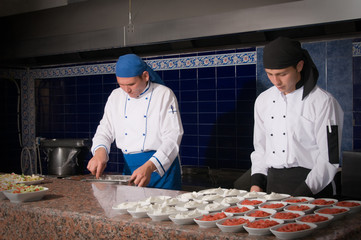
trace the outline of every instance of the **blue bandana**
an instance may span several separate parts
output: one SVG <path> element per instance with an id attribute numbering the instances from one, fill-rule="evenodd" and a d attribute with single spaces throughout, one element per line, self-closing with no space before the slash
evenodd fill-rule
<path id="1" fill-rule="evenodd" d="M 164 85 L 166 84 L 164 82 L 157 73 L 144 62 L 141 58 L 134 54 L 125 54 L 127 55 L 120 56 L 116 64 L 116 76 L 119 77 L 133 77 L 142 75 L 144 71 L 148 72 L 150 77 L 150 81 Z"/>

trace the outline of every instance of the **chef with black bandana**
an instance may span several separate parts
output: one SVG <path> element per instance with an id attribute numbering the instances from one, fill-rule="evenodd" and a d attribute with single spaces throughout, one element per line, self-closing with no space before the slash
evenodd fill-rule
<path id="1" fill-rule="evenodd" d="M 255 120 L 254 129 L 254 151 L 251 155 L 252 166 L 251 171 L 251 191 L 262 191 L 284 193 L 294 196 L 315 196 L 330 197 L 335 194 L 333 179 L 338 170 L 343 122 L 343 111 L 335 98 L 329 93 L 317 86 L 318 71 L 306 49 L 301 48 L 300 42 L 288 38 L 280 37 L 264 46 L 263 59 L 264 67 L 268 77 L 274 86 L 260 94 L 255 102 L 254 115 Z"/>
<path id="2" fill-rule="evenodd" d="M 137 186 L 181 190 L 181 177 L 180 162 L 178 158 L 179 147 L 183 133 L 183 128 L 178 107 L 178 102 L 172 90 L 168 88 L 156 73 L 138 56 L 134 54 L 128 54 L 119 57 L 116 67 L 116 76 L 119 87 L 110 94 L 105 107 L 104 114 L 93 139 L 92 151 L 93 157 L 89 162 L 87 168 L 97 179 L 101 175 L 107 164 L 111 144 L 115 140 L 117 147 L 122 150 L 125 160 L 123 173 L 131 176 L 130 180 Z"/>

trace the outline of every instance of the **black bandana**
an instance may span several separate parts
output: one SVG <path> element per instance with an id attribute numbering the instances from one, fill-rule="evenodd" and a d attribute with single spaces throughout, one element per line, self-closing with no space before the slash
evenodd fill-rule
<path id="1" fill-rule="evenodd" d="M 303 60 L 304 62 L 303 70 L 301 72 L 301 80 L 297 83 L 296 87 L 297 89 L 304 86 L 302 100 L 310 93 L 315 86 L 317 82 L 319 74 L 317 69 L 308 52 L 308 51 L 302 48 L 300 42 L 283 37 L 280 37 L 275 40 L 271 42 L 264 47 L 263 60 L 264 68 L 271 69 L 281 69 L 286 68 L 292 66 L 296 66 L 299 61 Z"/>

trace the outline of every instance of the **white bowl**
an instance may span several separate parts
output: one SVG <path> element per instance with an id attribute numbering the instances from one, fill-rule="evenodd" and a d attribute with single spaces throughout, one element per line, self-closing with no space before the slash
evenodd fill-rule
<path id="1" fill-rule="evenodd" d="M 253 206 L 239 206 L 241 207 L 236 206 L 232 206 L 230 207 L 229 207 L 223 210 L 223 211 L 227 213 L 231 213 L 235 216 L 240 216 L 244 215 L 248 212 L 256 208 Z M 228 211 L 226 210 L 231 208 L 233 209 L 236 208 L 248 208 L 248 210 L 243 212 L 236 212 Z"/>
<path id="2" fill-rule="evenodd" d="M 287 206 L 287 203 L 279 201 L 268 201 L 270 202 L 266 201 L 268 202 L 263 203 L 258 206 L 259 209 L 273 209 L 277 211 L 282 211 L 285 206 Z M 283 206 L 279 207 L 264 207 L 267 206 L 272 206 L 274 204 L 280 204 Z"/>
<path id="3" fill-rule="evenodd" d="M 237 203 L 237 206 L 252 206 L 256 207 L 266 202 L 266 200 L 261 198 L 254 198 L 252 199 L 245 199 Z M 260 202 L 256 204 L 257 203 L 250 203 L 252 202 L 256 202 L 254 201 Z"/>
<path id="4" fill-rule="evenodd" d="M 193 210 L 197 208 L 202 207 L 208 204 L 208 202 L 201 201 L 195 200 L 193 201 L 183 202 L 175 205 L 176 208 L 186 208 L 190 210 Z"/>
<path id="5" fill-rule="evenodd" d="M 249 193 L 245 190 L 231 189 L 227 189 L 226 191 L 225 189 L 222 195 L 222 197 L 233 197 L 231 196 L 237 197 L 241 197 L 246 194 Z"/>
<path id="6" fill-rule="evenodd" d="M 264 192 L 249 192 L 241 196 L 244 197 L 246 199 L 261 198 L 262 198 L 268 193 Z"/>
<path id="7" fill-rule="evenodd" d="M 326 226 L 332 221 L 334 217 L 332 215 L 324 214 L 306 214 L 308 215 L 301 216 L 296 219 L 296 222 L 299 223 L 312 223 L 317 225 L 319 227 L 317 228 L 322 228 Z M 312 218 L 316 216 L 317 215 L 322 216 L 327 218 L 327 220 L 315 222 L 316 221 L 311 221 L 313 222 L 303 220 L 306 217 L 310 217 Z"/>
<path id="8" fill-rule="evenodd" d="M 193 200 L 199 197 L 200 196 L 204 195 L 205 194 L 200 193 L 193 191 L 195 192 L 189 192 L 178 195 L 176 198 L 182 202 L 186 202 L 190 200 Z"/>
<path id="9" fill-rule="evenodd" d="M 127 210 L 135 207 L 139 205 L 139 203 L 137 202 L 125 202 L 117 204 L 116 204 L 112 206 L 112 211 L 113 209 L 115 213 L 120 214 L 127 214 L 128 212 Z"/>
<path id="10" fill-rule="evenodd" d="M 232 196 L 234 197 L 224 197 L 224 198 L 222 197 L 215 200 L 214 201 L 214 202 L 223 203 L 221 204 L 226 204 L 235 205 L 239 202 L 245 199 L 242 197 L 236 196 Z"/>
<path id="11" fill-rule="evenodd" d="M 49 189 L 45 187 L 43 187 L 43 190 L 38 191 L 34 192 L 16 193 L 12 193 L 13 190 L 9 190 L 3 191 L 4 195 L 11 201 L 9 202 L 18 203 L 30 201 L 36 201 L 42 199 L 46 193 Z"/>
<path id="12" fill-rule="evenodd" d="M 246 224 L 242 227 L 251 235 L 267 235 L 271 233 L 270 230 L 271 227 L 261 228 L 257 228 L 249 227 L 248 224 Z M 275 226 L 285 223 L 281 220 L 277 220 L 263 219 L 259 219 L 251 222 L 262 221 L 274 221 L 279 223 Z"/>
<path id="13" fill-rule="evenodd" d="M 224 188 L 212 188 L 210 189 L 205 189 L 198 192 L 199 193 L 205 195 L 216 194 L 221 195 L 228 189 Z"/>
<path id="14" fill-rule="evenodd" d="M 222 220 L 217 222 L 216 225 L 217 227 L 221 229 L 222 232 L 230 232 L 234 233 L 235 232 L 239 232 L 243 230 L 244 230 L 243 225 L 245 225 L 247 222 L 241 224 L 233 225 L 223 225 L 224 222 L 231 219 L 241 219 L 239 218 L 245 219 L 250 221 L 254 221 L 255 219 L 251 217 L 242 216 L 238 216 L 236 217 L 232 217 L 225 219 Z"/>
<path id="15" fill-rule="evenodd" d="M 295 204 L 308 203 L 313 200 L 315 199 L 311 197 L 297 196 L 299 197 L 292 197 L 285 199 L 281 200 L 284 202 L 287 202 L 289 204 Z"/>
<path id="16" fill-rule="evenodd" d="M 281 212 L 278 212 L 274 214 L 270 217 L 270 219 L 277 220 L 277 219 L 279 220 L 283 220 L 285 223 L 290 222 L 294 222 L 296 218 L 300 217 L 305 215 L 305 213 L 300 211 L 298 212 L 283 211 L 279 211 Z M 282 214 L 290 215 L 294 215 L 294 218 L 278 218 L 275 216 L 280 215 L 284 215 Z"/>
<path id="17" fill-rule="evenodd" d="M 349 208 L 343 207 L 336 207 L 332 206 L 334 207 L 328 207 L 320 208 L 314 211 L 314 213 L 321 214 L 326 214 L 334 216 L 334 219 L 332 220 L 338 220 L 345 216 L 346 215 L 347 215 L 350 210 Z M 323 212 L 328 210 L 329 209 L 341 209 L 345 210 L 345 211 L 338 213 L 333 214 L 329 213 L 327 213 Z"/>
<path id="18" fill-rule="evenodd" d="M 225 204 L 213 203 L 209 203 L 211 204 L 207 204 L 203 206 L 198 207 L 196 208 L 202 211 L 215 212 L 219 212 L 231 206 L 229 205 L 231 204 Z"/>
<path id="19" fill-rule="evenodd" d="M 325 207 L 329 207 L 337 203 L 338 201 L 337 199 L 327 198 L 318 198 L 316 199 L 315 199 L 309 202 L 311 204 L 315 205 L 317 209 L 318 208 Z"/>
<path id="20" fill-rule="evenodd" d="M 253 217 L 257 220 L 258 219 L 270 218 L 269 217 L 277 212 L 276 210 L 272 209 L 261 209 L 263 210 L 258 209 L 254 209 L 250 211 L 245 214 L 245 216 L 252 217 Z M 256 213 L 254 212 L 259 211 L 268 213 L 269 215 L 265 216 L 261 217 L 263 216 L 256 217 L 258 216 L 253 216 L 250 214 Z"/>
<path id="21" fill-rule="evenodd" d="M 130 215 L 132 215 L 133 218 L 144 218 L 148 217 L 147 210 L 141 211 L 136 211 L 136 208 L 132 208 L 127 210 Z"/>
<path id="22" fill-rule="evenodd" d="M 299 212 L 305 212 L 306 214 L 308 213 L 312 213 L 314 210 L 316 206 L 312 204 L 303 203 L 305 204 L 300 203 L 302 204 L 291 204 L 285 207 L 284 210 L 284 211 Z M 308 209 L 302 210 L 292 210 L 292 208 L 297 207 L 301 207 L 303 206 L 308 207 Z"/>
<path id="23" fill-rule="evenodd" d="M 153 221 L 166 221 L 170 220 L 169 217 L 169 216 L 174 213 L 155 214 L 152 212 L 147 212 L 147 214 L 152 220 Z"/>
<path id="24" fill-rule="evenodd" d="M 223 197 L 217 194 L 209 194 L 205 195 L 202 195 L 194 199 L 195 200 L 202 201 L 206 202 L 211 203 L 216 200 L 219 199 L 223 199 Z"/>
<path id="25" fill-rule="evenodd" d="M 203 212 L 198 210 L 192 210 L 190 211 L 186 211 L 179 213 L 170 214 L 169 217 L 170 220 L 176 224 L 179 225 L 195 224 L 194 219 L 200 217 L 205 214 L 208 214 L 207 210 Z M 177 215 L 179 215 L 182 214 L 183 216 L 177 218 Z M 185 215 L 187 216 L 184 216 Z"/>
<path id="26" fill-rule="evenodd" d="M 346 207 L 350 209 L 349 213 L 355 213 L 361 210 L 361 201 L 353 200 L 342 200 L 344 201 L 340 201 L 333 206 L 335 206 L 340 207 L 338 206 L 345 207 Z M 358 206 L 342 205 L 345 204 L 351 204 L 349 203 L 354 203 L 359 204 Z"/>
<path id="27" fill-rule="evenodd" d="M 285 223 L 287 224 L 282 224 L 277 226 L 271 227 L 270 230 L 277 238 L 282 239 L 292 239 L 301 238 L 307 236 L 316 230 L 317 226 L 317 225 L 310 223 L 301 223 L 304 224 L 308 225 L 311 227 L 308 229 L 299 231 L 291 232 L 283 232 L 276 230 L 279 229 L 279 228 L 289 224 L 300 224 L 298 223 Z"/>
<path id="28" fill-rule="evenodd" d="M 268 201 L 277 201 L 288 198 L 291 196 L 288 194 L 284 194 L 276 193 L 272 192 L 271 194 L 267 194 L 261 197 L 267 200 Z"/>
<path id="29" fill-rule="evenodd" d="M 174 223 L 178 225 L 184 225 L 195 224 L 194 220 L 193 220 L 194 218 L 193 217 L 185 218 L 175 218 L 175 214 L 171 214 L 170 216 L 169 214 L 169 219 Z"/>
<path id="30" fill-rule="evenodd" d="M 219 212 L 217 213 L 213 213 L 208 215 L 212 215 L 224 213 L 226 215 L 226 217 L 220 219 L 209 221 L 201 220 L 203 217 L 194 218 L 194 221 L 200 226 L 198 227 L 205 228 L 210 228 L 217 227 L 216 224 L 218 222 L 224 219 L 227 219 L 233 216 L 229 214 L 227 214 L 223 212 Z"/>

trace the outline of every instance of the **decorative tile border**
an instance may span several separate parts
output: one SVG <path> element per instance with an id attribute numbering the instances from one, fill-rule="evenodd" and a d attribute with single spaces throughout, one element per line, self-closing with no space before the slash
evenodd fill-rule
<path id="1" fill-rule="evenodd" d="M 353 45 L 352 54 L 353 52 L 353 57 L 356 57 L 361 56 L 361 42 L 354 42 Z"/>
<path id="2" fill-rule="evenodd" d="M 185 57 L 145 60 L 146 63 L 156 71 L 181 69 L 200 68 L 209 67 L 238 65 L 255 64 L 257 63 L 256 52 L 245 52 L 225 54 Z M 114 63 L 87 65 L 72 66 L 55 68 L 47 68 L 30 70 L 30 77 L 34 79 L 55 78 L 77 76 L 95 75 L 106 74 L 115 74 L 115 67 L 116 63 Z"/>

